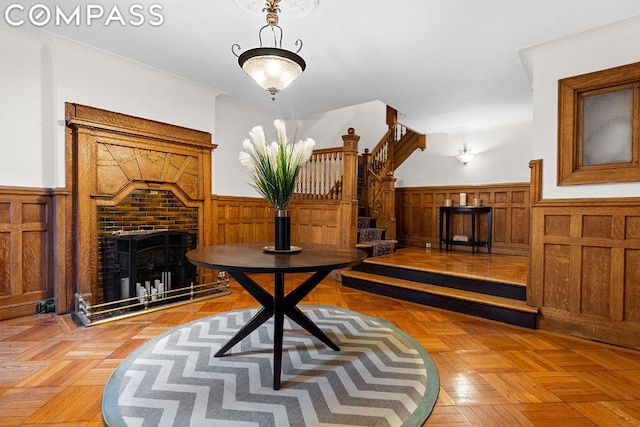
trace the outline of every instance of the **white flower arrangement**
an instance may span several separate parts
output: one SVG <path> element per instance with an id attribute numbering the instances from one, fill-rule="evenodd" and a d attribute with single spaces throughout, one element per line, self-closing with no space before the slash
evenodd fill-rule
<path id="1" fill-rule="evenodd" d="M 246 167 L 252 181 L 250 185 L 266 198 L 276 210 L 287 210 L 290 199 L 293 195 L 301 168 L 310 158 L 316 142 L 310 138 L 296 142 L 289 142 L 286 133 L 286 127 L 284 121 L 276 119 L 273 123 L 277 132 L 277 141 L 267 141 L 263 128 L 256 125 L 249 133 L 250 138 L 243 140 L 243 149 L 239 155 L 240 162 Z"/>

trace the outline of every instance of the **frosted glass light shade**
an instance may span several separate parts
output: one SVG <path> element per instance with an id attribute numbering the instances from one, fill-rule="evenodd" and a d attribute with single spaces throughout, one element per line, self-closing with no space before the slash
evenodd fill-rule
<path id="1" fill-rule="evenodd" d="M 465 148 L 465 150 L 456 155 L 456 157 L 459 161 L 465 165 L 472 160 L 475 154 L 471 152 L 472 151 Z"/>
<path id="2" fill-rule="evenodd" d="M 275 95 L 281 90 L 285 88 L 293 81 L 300 76 L 306 67 L 305 61 L 297 54 L 287 50 L 278 48 L 264 48 L 262 47 L 249 50 L 241 54 L 238 58 L 238 62 L 245 72 L 253 78 L 261 87 L 270 92 L 272 99 L 275 99 Z"/>

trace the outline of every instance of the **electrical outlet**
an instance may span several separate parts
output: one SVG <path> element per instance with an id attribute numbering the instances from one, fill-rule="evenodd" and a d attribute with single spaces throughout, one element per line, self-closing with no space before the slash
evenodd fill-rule
<path id="1" fill-rule="evenodd" d="M 431 243 L 427 242 L 426 244 L 425 242 L 425 248 L 431 248 Z"/>

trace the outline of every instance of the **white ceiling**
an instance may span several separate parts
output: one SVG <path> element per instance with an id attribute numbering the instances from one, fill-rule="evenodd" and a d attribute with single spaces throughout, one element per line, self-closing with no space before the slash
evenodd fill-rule
<path id="1" fill-rule="evenodd" d="M 640 0 L 320 0 L 319 7 L 310 15 L 296 20 L 281 13 L 280 24 L 284 31 L 283 48 L 295 50 L 294 41 L 299 38 L 305 43 L 300 53 L 307 63 L 306 72 L 273 100 L 238 67 L 230 45 L 237 43 L 245 50 L 258 46 L 258 30 L 264 23 L 264 15 L 252 15 L 239 9 L 233 0 L 148 0 L 129 1 L 117 0 L 110 3 L 119 5 L 125 13 L 132 3 L 161 4 L 164 23 L 160 26 L 123 27 L 119 24 L 83 26 L 47 26 L 43 29 L 221 90 L 228 97 L 287 118 L 301 117 L 374 100 L 379 100 L 397 109 L 402 122 L 422 132 L 433 133 L 466 126 L 530 116 L 532 105 L 531 86 L 519 62 L 518 49 L 546 42 L 640 14 Z M 58 0 L 59 5 L 95 3 Z"/>

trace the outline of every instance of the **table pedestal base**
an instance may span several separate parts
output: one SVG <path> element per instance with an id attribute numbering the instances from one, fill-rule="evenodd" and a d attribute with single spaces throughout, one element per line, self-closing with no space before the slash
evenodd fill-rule
<path id="1" fill-rule="evenodd" d="M 245 274 L 241 272 L 236 271 L 228 273 L 245 288 L 263 307 L 259 312 L 232 337 L 214 356 L 222 357 L 226 352 L 273 316 L 274 320 L 274 363 L 273 390 L 280 390 L 282 360 L 283 324 L 285 315 L 316 337 L 333 350 L 340 351 L 339 347 L 299 309 L 296 305 L 328 275 L 331 271 L 317 271 L 287 295 L 284 295 L 284 273 L 274 273 L 274 292 L 273 296 Z"/>

